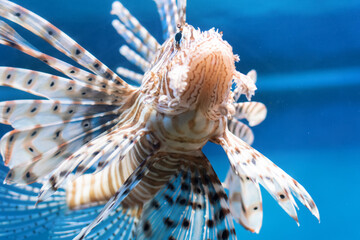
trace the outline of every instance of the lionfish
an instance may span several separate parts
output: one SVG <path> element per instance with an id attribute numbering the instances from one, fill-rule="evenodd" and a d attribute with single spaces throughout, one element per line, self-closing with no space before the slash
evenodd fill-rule
<path id="1" fill-rule="evenodd" d="M 0 0 L 0 16 L 18 24 L 34 33 L 86 69 L 79 68 L 39 51 L 4 22 L 0 21 L 0 43 L 10 46 L 38 59 L 66 76 L 62 77 L 41 72 L 11 67 L 0 67 L 0 84 L 40 96 L 41 100 L 21 100 L 0 102 L 0 121 L 15 128 L 2 138 L 0 147 L 4 162 L 11 170 L 6 174 L 7 167 L 1 166 L 1 176 L 6 184 L 0 188 L 1 223 L 0 236 L 8 238 L 34 237 L 47 231 L 51 239 L 65 238 L 118 239 L 236 239 L 233 218 L 251 232 L 259 232 L 262 222 L 262 201 L 259 184 L 263 186 L 289 215 L 297 221 L 295 196 L 319 219 L 319 212 L 313 200 L 301 185 L 264 156 L 249 145 L 253 140 L 252 130 L 241 120 L 247 120 L 250 126 L 258 125 L 266 117 L 266 108 L 262 103 L 249 101 L 255 90 L 256 71 L 250 71 L 246 76 L 235 69 L 235 63 L 239 58 L 217 30 L 201 31 L 186 23 L 186 0 L 155 0 L 162 23 L 165 41 L 161 45 L 120 2 L 113 2 L 112 14 L 119 17 L 112 24 L 131 47 L 122 46 L 119 51 L 131 62 L 144 71 L 143 75 L 124 68 L 117 68 L 118 75 L 140 82 L 140 87 L 130 85 L 63 32 L 42 18 L 26 9 L 7 0 Z M 225 182 L 221 183 L 210 163 L 201 150 L 208 141 L 221 145 L 229 158 L 230 168 Z M 238 102 L 240 95 L 246 95 L 248 102 Z M 228 196 L 223 188 L 228 188 Z"/>

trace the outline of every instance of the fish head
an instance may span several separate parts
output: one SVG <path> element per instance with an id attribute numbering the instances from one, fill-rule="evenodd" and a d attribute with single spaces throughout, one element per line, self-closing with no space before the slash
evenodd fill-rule
<path id="1" fill-rule="evenodd" d="M 169 109 L 197 110 L 202 112 L 204 116 L 210 119 L 215 120 L 225 116 L 231 116 L 233 111 L 234 94 L 232 90 L 239 89 L 238 87 L 232 88 L 234 82 L 239 86 L 239 79 L 243 76 L 247 76 L 236 71 L 235 62 L 239 61 L 239 57 L 233 53 L 233 50 L 230 44 L 222 38 L 222 33 L 213 28 L 207 31 L 202 31 L 191 26 L 187 24 L 179 28 L 178 32 L 171 37 L 168 41 L 163 44 L 160 54 L 153 65 L 155 70 L 157 65 L 159 70 L 155 75 L 160 79 L 157 86 L 159 91 L 159 106 L 169 112 Z M 256 89 L 255 84 L 253 83 L 252 90 Z M 158 66 L 161 62 L 161 68 Z"/>

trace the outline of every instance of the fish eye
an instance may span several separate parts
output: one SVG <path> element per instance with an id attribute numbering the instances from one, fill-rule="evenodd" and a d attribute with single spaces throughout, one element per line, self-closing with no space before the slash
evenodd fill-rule
<path id="1" fill-rule="evenodd" d="M 181 47 L 180 46 L 181 41 L 182 37 L 182 31 L 180 31 L 176 33 L 175 36 L 175 43 L 177 48 Z"/>

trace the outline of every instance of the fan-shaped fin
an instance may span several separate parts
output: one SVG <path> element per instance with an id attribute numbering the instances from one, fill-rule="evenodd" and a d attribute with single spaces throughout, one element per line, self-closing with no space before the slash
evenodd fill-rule
<path id="1" fill-rule="evenodd" d="M 227 197 L 214 171 L 205 156 L 201 156 L 197 157 L 179 154 L 178 171 L 168 182 L 155 196 L 152 200 L 145 204 L 143 212 L 136 230 L 137 235 L 135 239 L 236 239 L 235 232 L 227 201 Z"/>
<path id="2" fill-rule="evenodd" d="M 294 194 L 312 213 L 315 216 L 319 219 L 319 212 L 313 200 L 304 188 L 296 181 L 260 153 L 251 147 L 243 141 L 232 134 L 231 132 L 227 131 L 224 137 L 219 138 L 219 142 L 226 152 L 229 158 L 231 166 L 238 175 L 243 178 L 248 178 L 263 185 L 266 189 L 286 212 L 293 218 L 298 221 L 295 208 L 296 204 L 292 194 Z"/>
<path id="3" fill-rule="evenodd" d="M 235 103 L 234 106 L 235 108 L 235 112 L 234 117 L 238 118 L 239 119 L 246 119 L 249 123 L 250 126 L 255 126 L 259 124 L 266 118 L 267 112 L 266 106 L 262 103 L 258 102 L 243 102 L 239 103 Z"/>
<path id="4" fill-rule="evenodd" d="M 65 198 L 65 192 L 60 191 L 45 202 L 41 203 L 36 207 L 34 207 L 37 197 L 36 197 L 41 185 L 38 183 L 26 186 L 18 186 L 0 185 L 0 239 L 16 239 L 29 238 L 34 239 L 47 233 L 52 228 L 55 221 L 61 218 L 62 214 L 66 207 Z M 7 170 L 1 163 L 0 170 L 0 180 L 3 180 L 6 174 Z"/>
<path id="5" fill-rule="evenodd" d="M 135 228 L 137 221 L 142 209 L 137 208 L 133 209 L 125 209 L 119 206 L 116 210 L 112 211 L 101 223 L 97 225 L 87 237 L 87 238 L 92 239 L 120 239 L 124 240 L 133 239 L 133 232 Z"/>
<path id="6" fill-rule="evenodd" d="M 118 87 L 128 88 L 129 86 L 106 66 L 68 36 L 44 19 L 30 11 L 12 2 L 4 0 L 0 0 L 0 16 L 1 16 L 22 26 L 45 40 L 55 48 L 69 57 L 73 59 L 81 65 L 89 69 L 95 73 L 109 80 L 112 80 L 118 84 Z"/>
<path id="7" fill-rule="evenodd" d="M 98 215 L 101 210 L 103 206 L 101 205 L 99 206 L 95 206 L 82 209 L 74 210 L 67 209 L 64 213 L 64 217 L 55 222 L 54 226 L 51 230 L 49 234 L 49 239 L 73 239 L 80 231 L 84 227 L 90 222 Z"/>
<path id="8" fill-rule="evenodd" d="M 130 12 L 118 1 L 115 1 L 112 5 L 112 9 L 111 14 L 117 15 L 121 22 L 131 31 L 155 54 L 157 50 L 160 46 L 156 39 L 142 26 L 136 18 L 132 16 Z"/>
<path id="9" fill-rule="evenodd" d="M 17 163 L 18 159 L 26 159 L 20 161 L 29 161 L 41 158 L 43 154 L 51 149 L 55 149 L 54 152 L 59 147 L 86 132 L 92 132 L 96 127 L 101 126 L 116 118 L 118 116 L 113 114 L 105 116 L 87 119 L 78 121 L 63 123 L 59 125 L 43 126 L 36 126 L 35 128 L 24 130 L 14 130 L 6 134 L 2 139 L 0 144 L 1 152 L 4 157 L 5 162 L 10 164 L 10 166 L 14 166 L 14 163 Z"/>
<path id="10" fill-rule="evenodd" d="M 118 239 L 123 240 L 132 239 L 132 232 L 137 221 L 138 213 L 136 213 L 142 209 L 125 209 L 120 205 L 116 210 L 112 211 L 99 225 L 97 225 L 87 237 L 87 239 Z M 61 220 L 56 222 L 55 225 L 50 234 L 49 239 L 58 239 L 69 240 L 74 238 L 80 231 L 84 227 L 99 214 L 103 207 L 102 205 L 84 209 L 74 210 L 67 210 Z"/>

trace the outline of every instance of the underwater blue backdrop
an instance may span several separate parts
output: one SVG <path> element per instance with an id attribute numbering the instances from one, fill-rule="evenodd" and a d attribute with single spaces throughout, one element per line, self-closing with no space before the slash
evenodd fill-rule
<path id="1" fill-rule="evenodd" d="M 254 147 L 260 151 L 302 184 L 312 196 L 319 208 L 321 219 L 321 224 L 301 205 L 299 213 L 300 227 L 282 210 L 266 191 L 262 191 L 264 215 L 263 226 L 259 235 L 250 233 L 237 224 L 238 239 L 360 239 L 358 225 L 360 189 L 359 185 L 360 163 L 360 2 L 356 0 L 337 1 L 333 0 L 271 0 L 188 0 L 187 17 L 188 23 L 204 30 L 214 27 L 223 31 L 225 39 L 233 46 L 234 52 L 239 54 L 241 60 L 237 65 L 238 70 L 245 73 L 251 69 L 258 70 L 258 88 L 254 100 L 264 102 L 268 109 L 267 119 L 260 125 L 253 128 L 255 135 Z M 112 0 L 74 0 L 70 1 L 48 0 L 18 0 L 17 3 L 33 11 L 51 22 L 74 39 L 112 69 L 120 65 L 132 68 L 118 53 L 118 49 L 124 42 L 111 26 L 112 17 L 110 12 Z M 149 0 L 123 0 L 121 1 L 159 41 L 161 39 L 161 26 L 154 1 Z M 53 70 L 36 60 L 8 47 L 0 46 L 0 66 L 21 67 L 55 73 Z M 207 145 L 204 150 L 219 175 L 224 180 L 229 166 L 226 155 L 221 148 L 214 145 Z M 15 28 L 35 46 L 51 55 L 67 60 L 46 43 L 19 27 Z M 28 97 L 30 96 L 7 88 L 0 87 L 0 101 Z M 1 135 L 8 131 L 9 127 L 1 125 L 0 130 Z"/>

